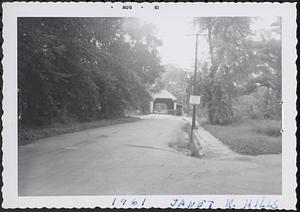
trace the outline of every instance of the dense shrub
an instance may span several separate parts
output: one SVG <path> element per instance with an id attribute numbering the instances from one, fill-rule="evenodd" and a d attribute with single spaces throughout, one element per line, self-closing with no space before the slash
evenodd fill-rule
<path id="1" fill-rule="evenodd" d="M 236 120 L 247 119 L 272 119 L 281 120 L 281 105 L 277 98 L 275 93 L 273 92 L 269 92 L 266 88 L 259 88 L 252 93 L 247 95 L 243 95 L 239 97 L 234 101 L 233 108 L 234 113 L 235 117 Z"/>

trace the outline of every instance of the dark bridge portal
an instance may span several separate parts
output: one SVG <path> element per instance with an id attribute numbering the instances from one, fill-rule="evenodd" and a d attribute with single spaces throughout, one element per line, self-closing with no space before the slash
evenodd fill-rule
<path id="1" fill-rule="evenodd" d="M 167 111 L 165 111 L 169 114 L 174 114 L 174 101 L 171 99 L 162 98 L 159 98 L 155 99 L 153 103 L 154 103 L 154 111 L 153 111 L 154 113 L 158 111 L 156 110 L 162 109 L 160 108 L 156 107 L 160 105 L 158 104 L 165 104 L 166 108 Z"/>

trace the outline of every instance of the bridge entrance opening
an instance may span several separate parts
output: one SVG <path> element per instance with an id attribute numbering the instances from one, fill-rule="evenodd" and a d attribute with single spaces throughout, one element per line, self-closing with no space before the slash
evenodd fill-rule
<path id="1" fill-rule="evenodd" d="M 174 114 L 174 102 L 170 99 L 165 99 L 157 98 L 159 99 L 155 99 L 153 103 L 154 105 L 153 113 L 170 114 Z"/>
<path id="2" fill-rule="evenodd" d="M 159 92 L 160 93 L 155 94 L 152 96 L 152 100 L 150 103 L 150 112 L 153 113 L 165 114 L 178 115 L 182 115 L 182 106 L 177 104 L 176 101 L 176 97 L 173 96 L 170 92 L 165 89 L 164 89 Z"/>

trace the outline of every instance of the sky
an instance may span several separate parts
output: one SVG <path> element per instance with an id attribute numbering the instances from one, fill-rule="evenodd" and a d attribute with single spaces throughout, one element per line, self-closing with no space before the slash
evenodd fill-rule
<path id="1" fill-rule="evenodd" d="M 194 33 L 193 29 L 192 18 L 190 17 L 185 18 L 181 17 L 176 18 L 174 17 L 167 18 L 155 17 L 145 17 L 140 19 L 144 20 L 142 21 L 153 23 L 157 29 L 156 33 L 157 37 L 161 39 L 163 44 L 158 48 L 161 58 L 163 65 L 168 64 L 173 64 L 185 69 L 193 70 L 195 57 L 195 36 L 186 36 Z M 266 29 L 270 29 L 270 25 L 275 19 L 275 17 L 261 17 L 256 19 L 252 26 L 254 30 Z M 200 61 L 204 59 L 207 54 L 208 46 L 205 38 L 200 36 L 198 46 L 198 60 Z"/>

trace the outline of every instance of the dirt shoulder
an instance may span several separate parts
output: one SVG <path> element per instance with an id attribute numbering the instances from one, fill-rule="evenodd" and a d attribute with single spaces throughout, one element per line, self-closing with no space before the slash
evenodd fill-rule
<path id="1" fill-rule="evenodd" d="M 82 130 L 95 128 L 102 127 L 129 122 L 134 122 L 140 120 L 140 118 L 136 117 L 120 117 L 122 118 L 110 119 L 106 119 L 94 121 L 86 122 L 82 122 L 63 124 L 56 124 L 51 126 L 34 128 L 28 128 L 18 129 L 18 142 L 19 146 L 29 144 L 39 139 L 63 134 L 68 133 L 70 133 Z"/>

